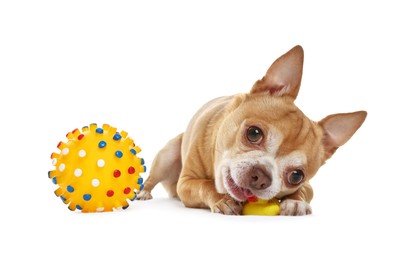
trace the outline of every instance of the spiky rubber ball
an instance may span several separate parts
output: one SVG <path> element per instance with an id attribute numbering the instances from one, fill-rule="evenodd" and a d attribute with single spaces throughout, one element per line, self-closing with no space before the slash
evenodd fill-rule
<path id="1" fill-rule="evenodd" d="M 88 126 L 83 127 L 81 131 L 77 129 L 67 134 L 67 142 L 60 142 L 57 146 L 61 153 L 51 153 L 52 164 L 56 168 L 48 172 L 48 176 L 58 187 L 55 191 L 56 196 L 60 197 L 70 210 L 80 210 L 83 212 L 95 212 L 112 211 L 116 209 L 126 209 L 129 205 L 127 200 L 134 200 L 137 194 L 143 187 L 143 180 L 139 174 L 146 171 L 143 159 L 137 156 L 141 150 L 124 131 L 118 132 L 117 129 L 106 124 L 99 128 L 95 123 Z"/>

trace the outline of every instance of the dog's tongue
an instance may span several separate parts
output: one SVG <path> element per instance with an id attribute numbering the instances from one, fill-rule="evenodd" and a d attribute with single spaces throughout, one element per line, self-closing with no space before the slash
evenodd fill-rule
<path id="1" fill-rule="evenodd" d="M 246 197 L 248 201 L 253 202 L 257 201 L 257 199 L 251 191 L 252 190 L 246 189 L 244 189 L 243 192 L 244 192 L 244 196 Z"/>

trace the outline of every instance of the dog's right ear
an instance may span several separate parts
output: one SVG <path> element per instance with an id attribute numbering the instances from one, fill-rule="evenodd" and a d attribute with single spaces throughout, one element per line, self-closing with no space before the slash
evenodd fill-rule
<path id="1" fill-rule="evenodd" d="M 260 93 L 265 92 L 271 95 L 282 96 L 291 96 L 295 100 L 298 94 L 301 82 L 303 69 L 304 52 L 302 46 L 296 46 L 280 57 L 271 65 L 266 74 L 262 79 L 257 81 L 252 88 L 250 93 Z"/>

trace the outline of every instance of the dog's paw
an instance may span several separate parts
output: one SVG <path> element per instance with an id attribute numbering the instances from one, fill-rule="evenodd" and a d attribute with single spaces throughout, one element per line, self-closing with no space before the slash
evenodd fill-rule
<path id="1" fill-rule="evenodd" d="M 281 201 L 280 208 L 281 208 L 280 215 L 291 216 L 297 216 L 308 215 L 312 213 L 312 210 L 310 205 L 306 202 L 297 200 L 288 199 Z"/>
<path id="2" fill-rule="evenodd" d="M 150 192 L 145 190 L 143 190 L 139 192 L 136 197 L 137 200 L 148 200 L 152 199 L 152 196 Z"/>
<path id="3" fill-rule="evenodd" d="M 222 199 L 218 201 L 211 207 L 211 211 L 215 213 L 220 213 L 226 215 L 241 215 L 243 207 L 241 202 L 235 201 L 234 199 L 227 195 L 225 195 Z"/>

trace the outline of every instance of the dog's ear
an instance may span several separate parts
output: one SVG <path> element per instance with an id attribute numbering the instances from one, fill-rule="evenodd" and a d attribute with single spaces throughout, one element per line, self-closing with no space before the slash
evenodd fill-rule
<path id="1" fill-rule="evenodd" d="M 331 115 L 323 119 L 318 123 L 322 128 L 324 132 L 322 143 L 325 151 L 325 160 L 330 158 L 335 152 L 338 148 L 347 142 L 360 127 L 364 121 L 368 113 L 364 111 L 357 111 L 359 112 L 337 114 Z"/>
<path id="2" fill-rule="evenodd" d="M 258 93 L 265 92 L 271 95 L 283 96 L 287 95 L 296 98 L 298 94 L 301 82 L 303 67 L 304 54 L 302 46 L 296 46 L 280 57 L 271 65 L 266 74 L 262 79 L 257 81 L 252 88 L 250 93 Z"/>

